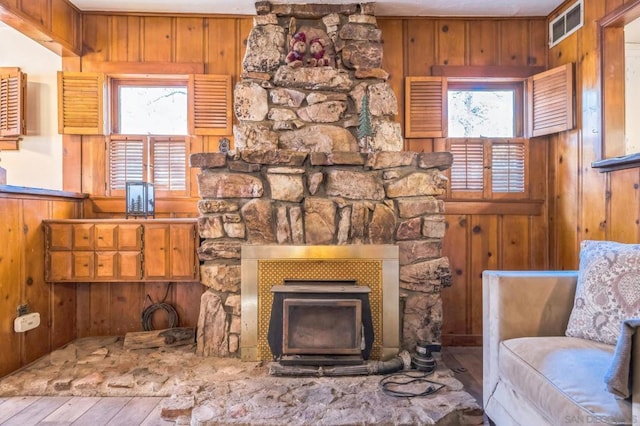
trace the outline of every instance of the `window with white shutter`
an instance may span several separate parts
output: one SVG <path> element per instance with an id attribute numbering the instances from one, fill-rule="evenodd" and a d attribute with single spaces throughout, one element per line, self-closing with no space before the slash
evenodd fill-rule
<path id="1" fill-rule="evenodd" d="M 159 137 L 151 139 L 152 166 L 153 174 L 153 182 L 157 191 L 186 191 L 187 187 L 186 179 L 187 173 L 187 148 L 184 138 L 164 138 Z"/>
<path id="2" fill-rule="evenodd" d="M 146 137 L 112 137 L 109 142 L 109 188 L 113 194 L 114 191 L 125 191 L 127 181 L 146 181 L 146 163 L 145 159 L 147 154 L 146 143 Z"/>
<path id="3" fill-rule="evenodd" d="M 492 192 L 497 193 L 524 193 L 526 188 L 526 145 L 523 140 L 519 142 L 513 141 L 508 141 L 504 142 L 493 142 L 491 145 L 491 162 Z"/>

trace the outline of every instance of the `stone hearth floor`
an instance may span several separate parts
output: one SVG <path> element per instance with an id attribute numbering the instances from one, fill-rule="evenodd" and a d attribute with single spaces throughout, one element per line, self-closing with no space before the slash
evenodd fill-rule
<path id="1" fill-rule="evenodd" d="M 402 398 L 386 395 L 379 387 L 380 376 L 318 377 L 279 377 L 268 375 L 268 363 L 244 362 L 234 358 L 199 357 L 195 353 L 195 347 L 190 345 L 161 349 L 123 350 L 123 339 L 116 337 L 95 337 L 79 339 L 47 355 L 0 380 L 0 396 L 164 396 L 162 415 L 165 419 L 191 425 L 254 424 L 362 425 L 375 424 L 441 424 L 446 425 L 483 424 L 482 410 L 474 398 L 463 389 L 462 383 L 453 377 L 453 373 L 440 362 L 437 370 L 427 378 L 446 385 L 441 391 L 425 397 Z"/>

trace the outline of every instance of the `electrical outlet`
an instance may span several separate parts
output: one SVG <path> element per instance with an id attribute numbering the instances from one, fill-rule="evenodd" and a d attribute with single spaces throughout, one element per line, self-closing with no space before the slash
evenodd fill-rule
<path id="1" fill-rule="evenodd" d="M 19 317 L 25 315 L 29 312 L 27 304 L 22 304 L 17 306 L 17 316 Z"/>

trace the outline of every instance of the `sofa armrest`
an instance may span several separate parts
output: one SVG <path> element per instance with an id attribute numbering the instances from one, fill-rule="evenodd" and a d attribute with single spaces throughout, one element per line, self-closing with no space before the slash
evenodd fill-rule
<path id="1" fill-rule="evenodd" d="M 521 337 L 564 335 L 573 305 L 578 273 L 574 271 L 483 271 L 483 400 L 485 408 L 498 382 L 498 353 L 500 342 L 507 339 Z"/>

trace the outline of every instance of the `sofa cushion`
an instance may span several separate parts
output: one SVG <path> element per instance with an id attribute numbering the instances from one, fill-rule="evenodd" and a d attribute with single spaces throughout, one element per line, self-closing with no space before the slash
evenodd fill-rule
<path id="1" fill-rule="evenodd" d="M 640 244 L 626 244 L 608 241 L 598 241 L 584 240 L 581 245 L 577 286 L 572 310 L 566 332 L 567 336 L 584 338 L 615 345 L 619 335 L 622 321 L 627 318 L 640 317 Z"/>
<path id="2" fill-rule="evenodd" d="M 561 336 L 551 337 L 531 337 L 510 339 L 501 343 L 499 353 L 499 368 L 501 379 L 542 412 L 551 424 L 570 423 L 631 424 L 631 405 L 629 401 L 617 399 L 614 395 L 606 391 L 603 378 L 611 362 L 614 350 L 613 346 L 585 339 Z"/>

